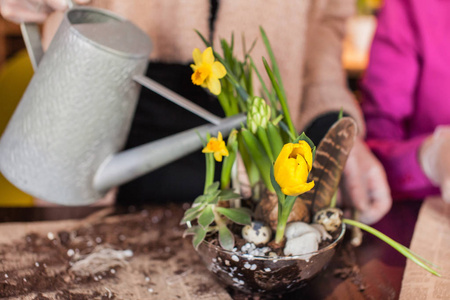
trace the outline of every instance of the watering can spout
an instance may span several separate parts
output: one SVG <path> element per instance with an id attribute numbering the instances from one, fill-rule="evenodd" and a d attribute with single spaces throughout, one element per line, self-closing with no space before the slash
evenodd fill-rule
<path id="1" fill-rule="evenodd" d="M 159 140 L 118 153 L 105 160 L 98 170 L 94 178 L 94 187 L 98 192 L 103 193 L 115 186 L 123 184 L 159 168 L 184 156 L 194 152 L 202 146 L 202 142 L 200 137 L 206 141 L 206 134 L 216 135 L 219 131 L 225 136 L 229 134 L 233 128 L 237 128 L 244 122 L 246 117 L 243 113 L 236 116 L 224 119 L 218 125 L 208 124 L 173 135 Z"/>

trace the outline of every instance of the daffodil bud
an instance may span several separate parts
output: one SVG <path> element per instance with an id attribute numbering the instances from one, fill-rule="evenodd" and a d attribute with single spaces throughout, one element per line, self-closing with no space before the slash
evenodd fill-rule
<path id="1" fill-rule="evenodd" d="M 252 133 L 256 133 L 258 127 L 267 128 L 267 125 L 270 120 L 271 112 L 270 106 L 268 106 L 264 99 L 256 96 L 251 99 L 249 105 L 249 109 L 247 115 L 247 127 Z"/>

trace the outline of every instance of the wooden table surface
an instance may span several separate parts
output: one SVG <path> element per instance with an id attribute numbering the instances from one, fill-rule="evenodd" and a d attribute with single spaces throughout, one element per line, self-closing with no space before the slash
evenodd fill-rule
<path id="1" fill-rule="evenodd" d="M 310 284 L 298 291 L 282 296 L 281 299 L 398 299 L 406 261 L 404 257 L 384 243 L 368 234 L 364 234 L 363 244 L 356 248 L 350 246 L 348 237 L 327 269 L 312 280 Z M 28 222 L 50 220 L 82 219 L 101 208 L 95 207 L 37 207 L 33 208 L 0 208 L 0 222 Z M 378 223 L 374 227 L 406 246 L 410 243 L 420 207 L 421 202 L 406 201 L 394 204 L 390 213 Z M 251 299 L 251 297 L 230 291 L 232 299 Z M 130 209 L 122 208 L 122 212 Z"/>

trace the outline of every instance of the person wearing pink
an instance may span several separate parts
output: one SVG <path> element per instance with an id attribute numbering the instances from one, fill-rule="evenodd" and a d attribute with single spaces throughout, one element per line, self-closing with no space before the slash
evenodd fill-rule
<path id="1" fill-rule="evenodd" d="M 450 41 L 450 1 L 426 0 L 387 0 L 378 15 L 378 25 L 372 45 L 369 65 L 361 83 L 363 98 L 362 106 L 366 121 L 367 131 L 367 142 L 369 146 L 385 167 L 394 200 L 409 199 L 421 199 L 427 196 L 441 193 L 443 199 L 450 202 L 450 126 Z"/>

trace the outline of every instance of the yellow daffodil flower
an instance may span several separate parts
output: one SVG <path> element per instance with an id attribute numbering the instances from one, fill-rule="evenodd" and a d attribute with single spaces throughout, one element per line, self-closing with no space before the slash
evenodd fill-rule
<path id="1" fill-rule="evenodd" d="M 193 55 L 194 64 L 190 65 L 194 72 L 191 77 L 192 81 L 195 85 L 199 85 L 203 87 L 207 87 L 213 95 L 219 95 L 221 91 L 221 85 L 219 79 L 224 77 L 226 74 L 226 70 L 224 66 L 219 62 L 214 60 L 213 52 L 211 47 L 207 47 L 202 54 L 198 48 L 194 48 Z"/>
<path id="2" fill-rule="evenodd" d="M 314 181 L 308 183 L 307 180 L 308 175 L 312 167 L 312 151 L 308 143 L 301 140 L 297 144 L 289 143 L 284 145 L 274 165 L 274 178 L 281 188 L 281 190 L 285 195 L 292 196 L 296 196 L 310 190 L 314 187 Z"/>
<path id="3" fill-rule="evenodd" d="M 219 132 L 217 138 L 213 137 L 210 138 L 207 145 L 206 146 L 202 151 L 204 153 L 214 153 L 214 157 L 216 161 L 221 162 L 222 160 L 222 156 L 228 156 L 229 154 L 228 150 L 223 140 L 221 132 Z"/>

